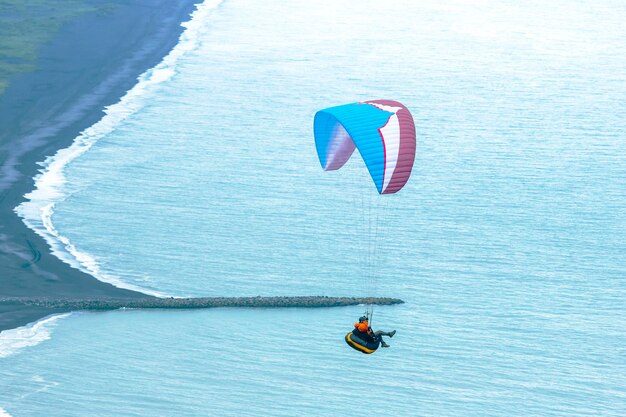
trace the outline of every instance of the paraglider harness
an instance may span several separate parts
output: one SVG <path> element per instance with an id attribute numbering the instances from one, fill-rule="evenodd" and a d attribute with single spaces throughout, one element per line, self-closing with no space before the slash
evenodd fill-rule
<path id="1" fill-rule="evenodd" d="M 379 347 L 381 342 L 380 338 L 373 333 L 371 326 L 368 326 L 368 331 L 364 333 L 355 328 L 345 336 L 345 340 L 348 345 L 354 349 L 366 354 L 374 353 Z M 364 316 L 369 325 L 371 317 L 373 316 L 373 312 L 366 311 Z"/>

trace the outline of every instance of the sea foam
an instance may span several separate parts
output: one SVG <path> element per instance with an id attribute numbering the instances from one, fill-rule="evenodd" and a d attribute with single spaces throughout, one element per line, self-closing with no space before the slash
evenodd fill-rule
<path id="1" fill-rule="evenodd" d="M 26 225 L 45 239 L 50 246 L 53 254 L 66 263 L 94 276 L 100 280 L 122 288 L 138 291 L 157 296 L 164 296 L 165 294 L 143 288 L 124 282 L 121 278 L 105 272 L 100 266 L 95 256 L 79 249 L 67 237 L 60 234 L 53 224 L 52 218 L 56 204 L 66 199 L 71 193 L 66 185 L 64 170 L 69 163 L 86 152 L 100 139 L 113 132 L 119 124 L 144 107 L 148 93 L 154 92 L 158 85 L 171 79 L 176 73 L 176 63 L 184 54 L 197 48 L 199 44 L 199 38 L 204 22 L 213 9 L 218 6 L 223 0 L 206 0 L 192 13 L 189 21 L 181 24 L 185 29 L 181 35 L 178 43 L 161 62 L 138 77 L 138 83 L 123 96 L 118 103 L 105 108 L 105 115 L 97 123 L 86 129 L 75 139 L 70 147 L 59 150 L 55 155 L 47 157 L 35 179 L 35 189 L 25 195 L 26 201 L 18 206 L 15 211 L 23 220 Z"/>
<path id="2" fill-rule="evenodd" d="M 56 326 L 56 322 L 60 319 L 67 317 L 73 313 L 64 313 L 47 317 L 33 323 L 18 328 L 6 330 L 0 332 L 0 358 L 8 357 L 16 353 L 20 350 L 24 348 L 36 345 L 50 338 L 51 329 Z M 4 416 L 3 415 L 0 408 L 0 417 Z"/>

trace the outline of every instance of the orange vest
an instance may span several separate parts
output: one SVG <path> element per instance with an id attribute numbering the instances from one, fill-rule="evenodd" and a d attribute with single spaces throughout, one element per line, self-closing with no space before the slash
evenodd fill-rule
<path id="1" fill-rule="evenodd" d="M 369 325 L 367 321 L 365 321 L 361 323 L 355 323 L 354 325 L 360 332 L 367 333 L 369 328 Z"/>

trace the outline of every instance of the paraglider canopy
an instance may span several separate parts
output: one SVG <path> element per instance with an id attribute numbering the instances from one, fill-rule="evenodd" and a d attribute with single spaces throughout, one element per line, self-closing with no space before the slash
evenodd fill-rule
<path id="1" fill-rule="evenodd" d="M 355 149 L 358 149 L 377 189 L 380 194 L 392 194 L 398 192 L 406 183 L 410 176 L 415 157 L 416 140 L 415 127 L 411 113 L 405 106 L 398 102 L 390 100 L 372 100 L 327 108 L 317 112 L 314 121 L 314 131 L 316 147 L 320 162 L 324 170 L 329 171 L 340 169 L 349 160 Z"/>

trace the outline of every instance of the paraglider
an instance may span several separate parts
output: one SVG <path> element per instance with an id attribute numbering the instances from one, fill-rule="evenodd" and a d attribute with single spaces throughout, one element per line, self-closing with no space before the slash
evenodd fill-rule
<path id="1" fill-rule="evenodd" d="M 387 336 L 391 338 L 395 335 L 396 331 L 388 332 L 381 331 L 381 330 L 374 332 L 369 325 L 367 312 L 366 315 L 359 318 L 359 322 L 354 324 L 354 330 L 350 332 L 345 336 L 345 340 L 348 345 L 354 349 L 363 353 L 368 354 L 374 353 L 378 348 L 379 346 L 390 347 L 383 339 L 382 336 Z"/>
<path id="2" fill-rule="evenodd" d="M 391 100 L 371 100 L 327 108 L 317 112 L 314 119 L 314 132 L 317 155 L 324 171 L 337 171 L 346 164 L 356 149 L 360 154 L 379 195 L 394 194 L 401 190 L 410 178 L 415 158 L 416 142 L 415 125 L 411 114 L 407 108 L 399 102 Z M 345 336 L 346 343 L 353 348 L 367 354 L 375 352 L 379 346 L 388 347 L 382 339 L 383 335 L 392 337 L 396 332 L 371 331 L 368 321 L 370 313 L 366 313 L 356 325 L 354 330 Z"/>

